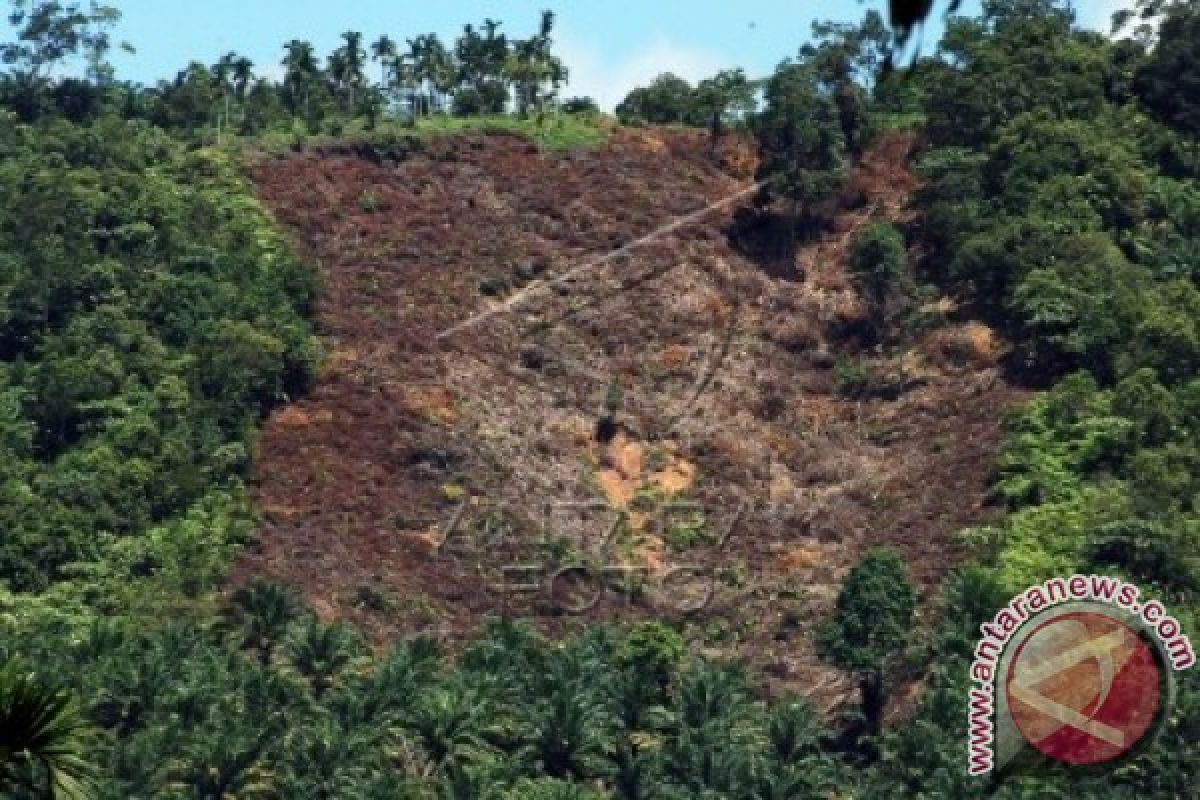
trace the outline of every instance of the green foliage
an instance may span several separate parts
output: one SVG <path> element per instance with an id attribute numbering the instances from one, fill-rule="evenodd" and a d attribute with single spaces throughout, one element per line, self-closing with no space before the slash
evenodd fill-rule
<path id="1" fill-rule="evenodd" d="M 546 113 L 566 71 L 551 49 L 552 15 L 527 39 L 510 38 L 490 19 L 448 47 L 433 35 L 371 44 L 381 83 L 370 86 L 363 37 L 348 31 L 326 62 L 303 40 L 287 43 L 282 83 L 252 77 L 253 65 L 231 53 L 150 89 L 114 84 L 104 62 L 111 8 L 23 2 L 0 91 L 0 125 L 0 655 L 0 792 L 23 798 L 84 783 L 98 764 L 98 797 L 635 798 L 1191 796 L 1200 699 L 1195 670 L 1181 674 L 1176 706 L 1159 738 L 1111 774 L 1041 772 L 984 785 L 963 774 L 967 665 L 980 623 L 1027 584 L 1083 569 L 1120 573 L 1170 599 L 1186 630 L 1196 630 L 1200 485 L 1200 194 L 1195 139 L 1195 3 L 1147 3 L 1157 26 L 1121 42 L 1075 29 L 1067 6 L 1054 0 L 985 0 L 980 17 L 951 19 L 939 58 L 904 77 L 872 75 L 889 50 L 878 15 L 857 26 L 821 24 L 797 61 L 784 62 L 764 87 L 765 110 L 753 120 L 770 189 L 807 215 L 841 184 L 846 164 L 878 127 L 927 121 L 913 265 L 1013 339 L 1029 379 L 1049 389 L 1014 414 L 992 488 L 1008 513 L 966 536 L 979 560 L 949 580 L 916 715 L 871 741 L 878 760 L 851 766 L 812 708 L 794 697 L 762 701 L 738 668 L 689 656 L 678 633 L 656 622 L 620 634 L 600 629 L 554 644 L 511 620 L 494 624 L 454 662 L 420 638 L 376 656 L 350 627 L 322 622 L 287 587 L 252 581 L 224 606 L 214 592 L 256 524 L 243 484 L 261 414 L 309 386 L 317 353 L 308 331 L 316 287 L 241 181 L 228 151 L 193 146 L 247 135 L 270 150 L 334 135 L 360 137 L 378 160 L 403 157 L 422 139 L 475 130 L 519 134 L 548 149 L 600 145 L 607 127 L 594 111 Z M 916 595 L 895 552 L 874 551 L 849 575 L 819 645 L 837 664 L 894 681 L 913 628 Z M 755 85 L 733 70 L 693 86 L 669 76 L 631 94 L 622 109 L 630 119 L 712 126 L 714 134 L 750 113 Z M 851 267 L 875 306 L 886 306 L 907 266 L 899 232 L 877 225 L 855 241 Z M 857 398 L 880 390 L 867 362 L 840 363 L 839 390 Z M 59 60 L 82 51 L 96 80 L 49 79 Z M 10 666 L 17 651 L 53 688 Z M 522 117 L 502 116 L 512 87 Z"/>
<path id="2" fill-rule="evenodd" d="M 834 619 L 821 635 L 821 641 L 825 654 L 848 669 L 880 671 L 886 663 L 893 661 L 909 638 L 916 602 L 916 594 L 901 557 L 893 550 L 882 548 L 871 551 L 850 571 L 838 595 Z"/>
<path id="3" fill-rule="evenodd" d="M 838 360 L 834 368 L 834 378 L 838 393 L 844 397 L 855 399 L 867 397 L 876 385 L 876 377 L 874 369 L 869 362 L 862 359 L 844 358 Z"/>
<path id="4" fill-rule="evenodd" d="M 90 797 L 98 772 L 87 756 L 90 733 L 87 723 L 69 692 L 50 687 L 25 670 L 17 660 L 10 660 L 0 668 L 0 788 L 6 795 L 26 793 L 32 795 L 73 800 Z"/>
<path id="5" fill-rule="evenodd" d="M 10 588 L 41 589 L 61 578 L 66 564 L 103 561 L 118 537 L 139 536 L 188 512 L 211 491 L 235 488 L 246 470 L 252 427 L 268 407 L 309 385 L 317 358 L 305 318 L 315 291 L 312 275 L 295 260 L 225 158 L 212 152 L 188 152 L 146 124 L 106 119 L 87 129 L 55 121 L 38 127 L 12 126 L 0 131 L 0 148 L 5 154 L 0 181 L 14 189 L 0 196 L 0 252 L 6 268 L 0 276 L 5 311 L 0 314 L 0 397 L 6 398 L 5 435 L 15 449 L 6 470 L 12 490 L 0 506 L 0 521 L 6 532 L 0 551 L 0 568 Z"/>
<path id="6" fill-rule="evenodd" d="M 660 688 L 667 688 L 684 655 L 684 641 L 678 633 L 658 621 L 637 625 L 628 633 L 618 654 L 618 662 L 626 670 Z"/>
<path id="7" fill-rule="evenodd" d="M 1157 41 L 1149 56 L 1137 72 L 1135 80 L 1135 91 L 1141 102 L 1163 120 L 1195 137 L 1200 134 L 1200 58 L 1196 51 L 1195 42 L 1200 39 L 1200 10 L 1190 3 L 1170 3 L 1159 27 Z"/>
<path id="8" fill-rule="evenodd" d="M 871 306 L 880 313 L 889 298 L 906 280 L 907 253 L 903 236 L 899 230 L 887 223 L 876 223 L 866 228 L 856 236 L 852 244 L 848 262 L 852 273 Z"/>
<path id="9" fill-rule="evenodd" d="M 1020 324 L 1021 345 L 1027 365 L 1038 370 L 1052 372 L 1082 367 L 1107 380 L 1115 374 L 1115 362 L 1133 337 L 1143 306 L 1144 279 L 1108 238 L 1098 233 L 1060 238 L 1040 265 L 1026 273 L 1013 290 L 1010 311 Z"/>
<path id="10" fill-rule="evenodd" d="M 843 183 L 846 165 L 846 143 L 836 103 L 822 88 L 818 72 L 811 65 L 784 61 L 767 82 L 764 93 L 764 109 L 753 121 L 761 152 L 760 178 L 772 178 L 771 189 L 790 200 L 797 214 L 812 215 L 812 206 Z"/>
<path id="11" fill-rule="evenodd" d="M 707 128 L 711 134 L 714 147 L 726 127 L 739 124 L 755 109 L 757 84 L 749 80 L 742 69 L 721 71 L 693 86 L 687 81 L 671 73 L 660 74 L 650 85 L 633 89 L 616 108 L 616 116 L 625 124 L 651 124 L 666 125 L 675 124 Z"/>

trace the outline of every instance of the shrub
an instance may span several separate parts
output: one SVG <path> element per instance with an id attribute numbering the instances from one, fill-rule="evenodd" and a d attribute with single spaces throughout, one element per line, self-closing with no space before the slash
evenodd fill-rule
<path id="1" fill-rule="evenodd" d="M 907 254 L 903 236 L 897 228 L 887 223 L 877 223 L 868 227 L 858 234 L 853 243 L 849 258 L 849 265 L 859 287 L 872 307 L 878 311 L 884 307 L 889 296 L 900 287 L 904 280 L 907 263 Z"/>

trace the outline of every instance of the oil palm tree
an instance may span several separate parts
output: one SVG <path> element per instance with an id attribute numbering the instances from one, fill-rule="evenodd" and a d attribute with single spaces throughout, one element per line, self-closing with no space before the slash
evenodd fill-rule
<path id="1" fill-rule="evenodd" d="M 292 665 L 299 673 L 309 679 L 315 696 L 320 699 L 333 686 L 337 675 L 363 655 L 366 647 L 354 630 L 341 623 L 326 625 L 311 616 L 306 622 L 301 624 L 288 641 L 288 655 Z"/>
<path id="2" fill-rule="evenodd" d="M 191 738 L 182 757 L 170 763 L 167 767 L 172 779 L 167 786 L 178 794 L 171 795 L 198 800 L 248 800 L 275 796 L 275 776 L 264 758 L 266 735 L 247 725 L 230 725 L 227 720 L 220 728 L 201 731 Z"/>
<path id="3" fill-rule="evenodd" d="M 443 766 L 452 761 L 474 761 L 492 750 L 489 740 L 500 732 L 494 716 L 496 710 L 481 693 L 465 686 L 442 686 L 422 692 L 404 719 L 403 725 L 414 734 L 431 761 L 438 766 Z"/>
<path id="4" fill-rule="evenodd" d="M 367 757 L 376 743 L 374 737 L 357 728 L 348 728 L 328 718 L 321 718 L 294 730 L 286 739 L 283 746 L 278 785 L 280 796 L 300 800 L 323 800 L 358 797 L 366 787 L 370 774 Z"/>
<path id="5" fill-rule="evenodd" d="M 552 777 L 581 779 L 595 777 L 607 772 L 609 743 L 613 726 L 612 718 L 599 696 L 579 682 L 563 682 L 537 702 L 527 704 L 518 724 L 526 739 L 524 753 L 539 766 L 541 771 Z"/>
<path id="6" fill-rule="evenodd" d="M 69 692 L 46 685 L 14 660 L 10 660 L 0 671 L 0 795 L 22 793 L 49 800 L 85 800 L 94 794 L 96 771 L 86 755 L 89 745 L 89 728 L 79 707 Z"/>
<path id="7" fill-rule="evenodd" d="M 275 648 L 282 639 L 288 627 L 300 614 L 300 603 L 291 589 L 283 585 L 257 578 L 236 592 L 233 599 L 238 612 L 243 646 L 255 650 L 264 666 L 269 664 Z"/>

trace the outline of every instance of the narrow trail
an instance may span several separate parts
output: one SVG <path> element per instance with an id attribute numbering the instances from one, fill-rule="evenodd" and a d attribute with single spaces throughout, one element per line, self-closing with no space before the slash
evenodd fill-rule
<path id="1" fill-rule="evenodd" d="M 576 276 L 627 254 L 648 243 L 684 228 L 704 218 L 713 212 L 759 190 L 770 182 L 764 179 L 661 226 L 623 246 L 588 260 L 553 278 L 533 282 L 523 289 L 515 293 L 498 306 L 475 315 L 437 334 L 436 339 L 442 340 L 475 326 L 498 314 L 513 312 L 530 296 L 565 284 Z"/>

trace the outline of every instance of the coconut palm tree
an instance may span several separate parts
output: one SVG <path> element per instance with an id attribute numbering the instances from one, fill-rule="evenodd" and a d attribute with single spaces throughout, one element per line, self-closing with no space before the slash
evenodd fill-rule
<path id="1" fill-rule="evenodd" d="M 89 728 L 79 707 L 69 692 L 46 685 L 14 660 L 10 660 L 0 671 L 0 795 L 23 794 L 52 799 L 83 800 L 92 796 L 95 788 L 96 770 L 85 754 L 89 746 Z"/>

